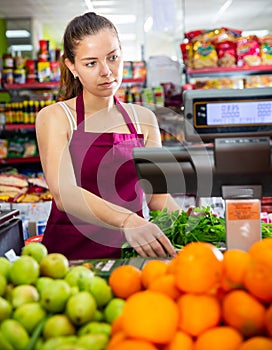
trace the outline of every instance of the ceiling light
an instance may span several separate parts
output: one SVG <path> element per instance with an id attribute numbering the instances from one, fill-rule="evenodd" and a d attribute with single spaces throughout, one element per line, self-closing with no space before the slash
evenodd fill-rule
<path id="1" fill-rule="evenodd" d="M 87 7 L 88 11 L 94 11 L 94 8 L 91 0 L 85 0 L 85 3 Z"/>
<path id="2" fill-rule="evenodd" d="M 103 1 L 92 1 L 92 3 L 94 7 L 107 6 L 112 6 L 116 5 L 116 1 L 112 1 L 108 0 L 110 1 L 104 0 L 106 1 L 101 0 Z"/>
<path id="3" fill-rule="evenodd" d="M 31 45 L 12 45 L 9 47 L 9 51 L 16 52 L 27 51 L 31 51 L 33 50 L 33 46 Z"/>
<path id="4" fill-rule="evenodd" d="M 110 20 L 115 24 L 124 24 L 135 23 L 136 21 L 136 16 L 134 15 L 130 15 L 124 14 L 126 15 L 107 15 L 106 17 Z"/>
<path id="5" fill-rule="evenodd" d="M 153 19 L 150 15 L 146 20 L 144 24 L 144 30 L 145 32 L 149 32 L 151 29 L 153 25 Z"/>
<path id="6" fill-rule="evenodd" d="M 26 30 L 7 30 L 6 33 L 6 37 L 9 38 L 26 38 L 30 37 L 30 32 Z"/>
<path id="7" fill-rule="evenodd" d="M 222 15 L 231 5 L 233 1 L 234 0 L 227 0 L 221 7 L 214 18 L 214 22 L 216 22 Z"/>

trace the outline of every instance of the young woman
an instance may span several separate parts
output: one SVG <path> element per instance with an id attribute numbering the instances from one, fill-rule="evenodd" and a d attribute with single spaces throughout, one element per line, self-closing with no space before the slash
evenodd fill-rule
<path id="1" fill-rule="evenodd" d="M 115 95 L 122 82 L 123 63 L 121 46 L 115 26 L 108 19 L 91 12 L 74 18 L 67 26 L 64 35 L 64 50 L 61 63 L 61 88 L 62 100 L 44 108 L 39 112 L 36 122 L 36 131 L 41 161 L 46 180 L 53 198 L 51 211 L 42 242 L 47 246 L 49 252 L 59 252 L 64 254 L 70 259 L 121 258 L 121 246 L 126 240 L 141 256 L 158 257 L 175 256 L 175 251 L 169 240 L 156 225 L 142 217 L 143 194 L 136 175 L 132 154 L 133 147 L 161 147 L 161 139 L 156 117 L 150 110 L 139 105 L 120 103 Z M 180 209 L 171 196 L 162 194 L 146 197 L 150 210 L 159 210 L 166 207 L 170 210 Z"/>

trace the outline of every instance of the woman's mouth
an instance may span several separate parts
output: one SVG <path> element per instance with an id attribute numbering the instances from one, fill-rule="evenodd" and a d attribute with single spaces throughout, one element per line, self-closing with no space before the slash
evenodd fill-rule
<path id="1" fill-rule="evenodd" d="M 99 85 L 105 88 L 110 88 L 116 83 L 115 80 L 110 81 L 106 82 L 99 84 Z"/>

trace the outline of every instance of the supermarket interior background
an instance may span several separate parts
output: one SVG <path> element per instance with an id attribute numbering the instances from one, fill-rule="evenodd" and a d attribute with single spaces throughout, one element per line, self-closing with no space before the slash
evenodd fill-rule
<path id="1" fill-rule="evenodd" d="M 43 33 L 58 44 L 61 40 L 65 26 L 70 19 L 89 10 L 93 10 L 112 19 L 119 31 L 124 50 L 125 59 L 132 60 L 138 60 L 142 58 L 142 47 L 144 46 L 144 58 L 147 59 L 151 55 L 157 55 L 166 54 L 177 58 L 181 57 L 178 45 L 183 38 L 184 32 L 199 29 L 213 29 L 221 26 L 249 31 L 256 31 L 261 36 L 272 31 L 272 2 L 268 0 L 205 0 L 201 1 L 197 0 L 135 0 L 131 1 L 123 0 L 77 0 L 1 0 L 0 18 L 9 18 L 8 25 L 12 29 L 25 29 L 31 32 L 31 37 L 23 39 L 12 39 L 16 43 L 31 42 L 38 51 L 38 39 Z M 23 19 L 32 19 L 31 24 Z"/>

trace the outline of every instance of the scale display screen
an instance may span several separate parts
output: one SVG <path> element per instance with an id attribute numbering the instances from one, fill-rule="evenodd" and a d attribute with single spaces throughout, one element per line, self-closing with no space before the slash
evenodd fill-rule
<path id="1" fill-rule="evenodd" d="M 207 91 L 199 90 L 186 91 L 184 94 L 185 136 L 189 141 L 197 137 L 203 139 L 212 140 L 219 137 L 234 136 L 272 136 L 272 88 L 258 88 L 255 89 Z"/>

